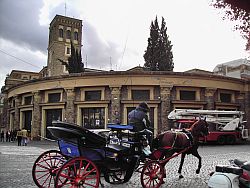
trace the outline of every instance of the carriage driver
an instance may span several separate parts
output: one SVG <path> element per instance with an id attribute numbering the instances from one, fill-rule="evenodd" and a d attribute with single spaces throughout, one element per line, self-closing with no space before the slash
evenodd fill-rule
<path id="1" fill-rule="evenodd" d="M 134 131 L 137 132 L 138 132 L 150 127 L 150 122 L 147 113 L 149 112 L 149 108 L 146 102 L 142 102 L 135 108 L 137 109 L 132 110 L 128 115 L 129 124 L 134 126 Z"/>
<path id="2" fill-rule="evenodd" d="M 132 125 L 133 125 L 134 128 L 133 131 L 137 132 L 141 131 L 145 129 L 148 130 L 146 134 L 147 136 L 148 141 L 151 142 L 152 140 L 152 134 L 153 128 L 151 127 L 149 119 L 147 113 L 148 113 L 150 108 L 149 108 L 147 103 L 146 102 L 142 102 L 135 108 L 137 109 L 132 110 L 128 115 L 129 124 Z"/>

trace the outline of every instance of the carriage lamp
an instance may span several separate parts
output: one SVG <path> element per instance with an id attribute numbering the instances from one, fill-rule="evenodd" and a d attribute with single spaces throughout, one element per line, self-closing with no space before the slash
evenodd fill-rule
<path id="1" fill-rule="evenodd" d="M 118 153 L 110 153 L 112 152 L 108 153 L 108 156 L 107 157 L 115 161 L 119 160 L 118 159 Z"/>
<path id="2" fill-rule="evenodd" d="M 113 156 L 114 160 L 117 161 L 118 161 L 118 153 L 114 153 Z"/>
<path id="3" fill-rule="evenodd" d="M 118 153 L 114 153 L 113 155 L 116 159 L 118 157 Z"/>

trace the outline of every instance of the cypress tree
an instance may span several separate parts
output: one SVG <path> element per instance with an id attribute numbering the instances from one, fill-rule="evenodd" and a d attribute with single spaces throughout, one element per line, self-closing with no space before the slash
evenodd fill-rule
<path id="1" fill-rule="evenodd" d="M 156 17 L 155 21 L 151 23 L 150 32 L 150 36 L 148 39 L 148 44 L 146 52 L 145 50 L 144 58 L 145 62 L 144 67 L 152 71 L 173 71 L 174 66 L 173 61 L 172 46 L 168 36 L 166 32 L 167 30 L 166 23 L 163 17 L 162 18 L 161 28 L 159 28 L 158 22 Z"/>
<path id="2" fill-rule="evenodd" d="M 159 66 L 159 70 L 164 71 L 173 71 L 174 65 L 173 60 L 172 45 L 167 34 L 167 30 L 166 23 L 163 17 L 162 18 L 162 22 L 160 32 L 160 51 Z"/>
<path id="3" fill-rule="evenodd" d="M 157 67 L 159 51 L 159 41 L 158 43 L 159 37 L 159 29 L 157 17 L 156 18 L 154 22 L 152 20 L 150 30 L 150 36 L 148 39 L 148 44 L 146 52 L 145 50 L 144 58 L 145 62 L 144 67 L 152 71 L 156 71 L 158 69 Z"/>

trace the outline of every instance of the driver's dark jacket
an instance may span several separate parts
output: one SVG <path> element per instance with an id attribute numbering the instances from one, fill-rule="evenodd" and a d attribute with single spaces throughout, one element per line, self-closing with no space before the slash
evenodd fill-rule
<path id="1" fill-rule="evenodd" d="M 137 109 L 131 111 L 128 115 L 129 124 L 134 126 L 134 131 L 136 132 L 141 131 L 145 129 L 150 127 L 150 122 L 147 114 L 139 108 L 135 108 Z"/>

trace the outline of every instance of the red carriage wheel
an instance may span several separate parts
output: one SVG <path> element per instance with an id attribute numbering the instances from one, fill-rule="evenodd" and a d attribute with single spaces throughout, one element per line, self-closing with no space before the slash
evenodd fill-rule
<path id="1" fill-rule="evenodd" d="M 64 164 L 66 160 L 64 156 L 62 155 L 60 151 L 54 150 L 50 150 L 41 154 L 36 160 L 33 166 L 32 171 L 32 176 L 35 183 L 39 188 L 43 188 L 54 187 L 54 180 L 56 176 L 58 169 Z"/>
<path id="2" fill-rule="evenodd" d="M 97 188 L 99 187 L 100 177 L 99 171 L 96 165 L 91 161 L 83 157 L 75 157 L 77 158 L 73 158 L 68 161 L 63 165 L 62 165 L 57 174 L 55 181 L 55 186 L 56 188 L 65 187 L 88 187 Z"/>
<path id="3" fill-rule="evenodd" d="M 148 161 L 144 166 L 141 173 L 141 183 L 144 188 L 159 188 L 163 182 L 164 173 L 165 173 L 164 169 L 161 164 L 157 161 Z"/>

